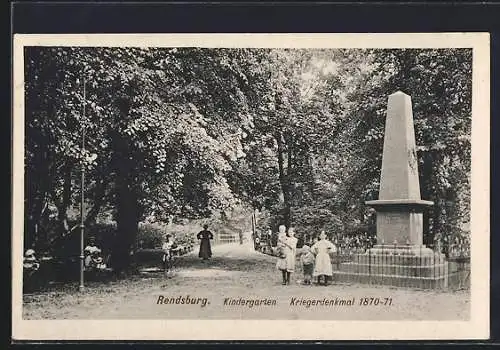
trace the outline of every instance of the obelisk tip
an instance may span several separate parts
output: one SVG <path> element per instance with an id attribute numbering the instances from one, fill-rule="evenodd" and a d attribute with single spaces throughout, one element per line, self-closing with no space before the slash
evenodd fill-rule
<path id="1" fill-rule="evenodd" d="M 399 95 L 410 96 L 408 95 L 403 92 L 399 90 L 390 95 L 392 96 L 397 95 Z"/>

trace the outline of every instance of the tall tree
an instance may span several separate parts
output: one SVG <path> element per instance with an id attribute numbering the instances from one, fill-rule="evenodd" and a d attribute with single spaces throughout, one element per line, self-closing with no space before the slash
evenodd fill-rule
<path id="1" fill-rule="evenodd" d="M 170 214 L 189 216 L 207 216 L 210 212 L 230 207 L 234 199 L 224 176 L 230 167 L 230 161 L 239 157 L 241 133 L 233 133 L 248 122 L 244 109 L 245 99 L 241 89 L 246 87 L 237 65 L 239 50 L 107 48 L 30 48 L 27 53 L 27 93 L 26 116 L 28 145 L 26 151 L 28 197 L 27 210 L 30 214 L 27 227 L 34 227 L 39 223 L 44 203 L 57 204 L 58 223 L 68 222 L 68 208 L 77 206 L 79 179 L 76 175 L 83 163 L 87 171 L 87 202 L 91 205 L 86 220 L 91 222 L 103 207 L 114 210 L 119 234 L 114 251 L 115 265 L 119 271 L 128 265 L 129 250 L 137 230 L 138 222 L 148 215 L 155 215 L 164 220 Z M 85 152 L 81 147 L 80 137 L 83 126 L 86 132 Z M 71 227 L 65 224 L 60 234 L 72 233 Z M 86 81 L 86 95 L 83 101 L 82 76 Z M 33 237 L 35 229 L 27 228 L 28 237 Z M 83 104 L 87 107 L 84 117 L 82 113 Z M 226 139 L 231 132 L 236 136 Z"/>

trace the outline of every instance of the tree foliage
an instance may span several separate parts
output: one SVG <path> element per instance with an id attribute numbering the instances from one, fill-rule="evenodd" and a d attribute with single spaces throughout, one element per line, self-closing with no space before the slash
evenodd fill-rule
<path id="1" fill-rule="evenodd" d="M 300 234 L 315 235 L 321 228 L 337 235 L 361 230 L 373 233 L 373 213 L 363 202 L 377 197 L 379 182 L 387 97 L 398 89 L 412 96 L 420 169 L 422 197 L 437 203 L 426 218 L 429 228 L 426 240 L 458 234 L 470 211 L 470 144 L 472 77 L 472 51 L 464 49 L 428 50 L 342 50 L 262 49 L 30 47 L 25 50 L 26 146 L 25 150 L 26 208 L 25 244 L 52 247 L 52 238 L 74 233 L 79 219 L 81 170 L 85 169 L 85 224 L 90 225 L 106 214 L 117 223 L 117 239 L 114 248 L 120 270 L 128 265 L 128 252 L 137 234 L 139 222 L 168 222 L 175 218 L 193 219 L 207 217 L 244 205 L 269 212 L 272 229 L 282 223 L 296 226 Z"/>

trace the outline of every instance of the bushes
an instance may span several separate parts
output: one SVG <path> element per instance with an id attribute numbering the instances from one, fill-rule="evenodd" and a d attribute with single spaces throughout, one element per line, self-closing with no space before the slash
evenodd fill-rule
<path id="1" fill-rule="evenodd" d="M 51 278 L 62 281 L 73 281 L 78 279 L 80 266 L 80 229 L 77 228 L 68 235 L 60 237 L 53 242 L 50 250 L 53 260 L 42 262 L 41 266 L 50 270 Z M 106 223 L 95 223 L 86 227 L 84 233 L 84 245 L 87 245 L 90 237 L 94 237 L 96 245 L 102 250 L 102 254 L 105 259 L 112 254 L 116 239 L 118 239 L 116 224 L 112 222 Z"/>
<path id="2" fill-rule="evenodd" d="M 139 226 L 137 238 L 137 247 L 145 249 L 152 249 L 161 247 L 163 243 L 166 232 L 165 228 L 158 224 L 146 223 L 140 223 Z"/>
<path id="3" fill-rule="evenodd" d="M 102 249 L 103 253 L 110 253 L 113 249 L 114 243 L 116 239 L 119 239 L 117 229 L 116 223 L 96 223 L 89 227 L 87 239 L 91 236 L 95 237 L 96 245 Z"/>
<path id="4" fill-rule="evenodd" d="M 188 246 L 194 244 L 196 235 L 202 228 L 196 224 L 188 223 L 189 224 L 179 225 L 175 224 L 168 226 L 167 231 L 170 234 L 175 237 L 175 241 L 177 245 L 183 245 Z"/>
<path id="5" fill-rule="evenodd" d="M 176 244 L 179 245 L 190 246 L 194 245 L 195 242 L 194 237 L 194 233 L 182 232 L 177 232 L 179 233 L 175 233 Z"/>
<path id="6" fill-rule="evenodd" d="M 166 226 L 167 225 L 148 223 L 141 223 L 139 226 L 139 230 L 137 238 L 137 248 L 150 249 L 160 248 L 163 244 L 165 235 L 169 234 L 175 237 L 175 243 L 180 246 L 189 246 L 195 244 L 195 235 L 201 228 L 195 225 L 175 225 L 177 224 Z"/>
<path id="7" fill-rule="evenodd" d="M 90 237 L 94 237 L 97 246 L 101 248 L 104 254 L 109 254 L 112 250 L 117 234 L 116 223 L 95 223 L 86 227 L 84 233 L 84 244 L 86 245 Z M 68 235 L 59 238 L 54 241 L 50 252 L 52 256 L 65 258 L 70 257 L 78 257 L 80 254 L 80 229 L 78 228 Z"/>

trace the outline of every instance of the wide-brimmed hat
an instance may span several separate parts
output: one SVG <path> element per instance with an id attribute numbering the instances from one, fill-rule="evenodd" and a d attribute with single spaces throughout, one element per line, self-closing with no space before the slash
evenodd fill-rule
<path id="1" fill-rule="evenodd" d="M 35 255 L 35 251 L 33 249 L 29 249 L 25 252 L 25 256 L 27 257 L 30 256 Z"/>

